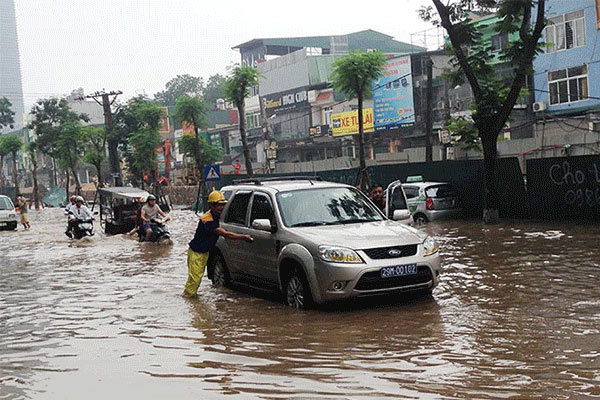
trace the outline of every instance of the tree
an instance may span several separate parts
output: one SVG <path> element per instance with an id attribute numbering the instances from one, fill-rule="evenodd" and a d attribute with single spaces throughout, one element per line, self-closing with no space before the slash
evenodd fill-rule
<path id="1" fill-rule="evenodd" d="M 205 87 L 203 91 L 203 98 L 205 103 L 214 108 L 216 103 L 217 99 L 223 99 L 226 97 L 224 87 L 226 81 L 226 77 L 220 74 L 216 74 L 209 77 Z"/>
<path id="2" fill-rule="evenodd" d="M 4 158 L 9 154 L 10 154 L 7 147 L 4 143 L 5 139 L 3 139 L 7 136 L 0 136 L 0 187 L 4 187 L 5 186 L 3 170 L 4 162 Z"/>
<path id="3" fill-rule="evenodd" d="M 77 171 L 77 167 L 79 162 L 83 156 L 84 134 L 84 128 L 80 121 L 69 121 L 60 125 L 58 135 L 56 139 L 55 146 L 57 152 L 59 164 L 65 171 L 70 171 L 74 178 L 75 182 L 77 195 L 81 195 L 81 186 Z"/>
<path id="4" fill-rule="evenodd" d="M 88 163 L 94 166 L 97 172 L 98 186 L 100 187 L 104 187 L 104 182 L 101 171 L 101 166 L 106 160 L 106 130 L 102 127 L 86 127 L 83 132 L 84 142 L 84 151 L 83 158 L 84 162 Z"/>
<path id="5" fill-rule="evenodd" d="M 57 184 L 57 177 L 55 165 L 55 161 L 59 155 L 59 150 L 56 145 L 61 130 L 61 126 L 68 122 L 82 121 L 87 122 L 90 118 L 85 114 L 79 114 L 71 110 L 66 99 L 52 98 L 38 100 L 31 110 L 32 120 L 28 127 L 29 129 L 33 130 L 37 138 L 36 141 L 39 150 L 53 159 L 53 169 L 51 178 L 55 187 Z"/>
<path id="6" fill-rule="evenodd" d="M 359 160 L 360 164 L 357 184 L 362 190 L 366 190 L 370 184 L 365 161 L 364 142 L 363 109 L 363 102 L 365 98 L 371 94 L 373 80 L 377 79 L 382 75 L 382 71 L 386 61 L 386 57 L 379 51 L 364 53 L 366 52 L 357 51 L 351 53 L 344 57 L 336 59 L 333 64 L 333 71 L 331 76 L 333 88 L 351 98 L 357 98 L 358 102 L 359 146 Z"/>
<path id="7" fill-rule="evenodd" d="M 14 121 L 14 117 L 15 113 L 11 110 L 12 104 L 5 96 L 0 99 L 0 129 L 7 127 L 13 128 Z"/>
<path id="8" fill-rule="evenodd" d="M 160 143 L 159 127 L 163 116 L 163 112 L 160 106 L 155 102 L 142 97 L 138 97 L 130 100 L 122 107 L 119 110 L 115 116 L 115 132 L 121 137 L 123 152 L 134 181 L 136 181 L 141 178 L 140 184 L 143 184 L 143 177 L 145 173 L 149 171 L 152 177 L 153 183 L 155 183 L 156 177 L 156 163 L 157 159 L 156 152 L 157 148 Z"/>
<path id="9" fill-rule="evenodd" d="M 444 5 L 441 0 L 432 0 L 437 12 L 437 18 L 431 6 L 420 10 L 421 17 L 442 26 L 448 33 L 455 64 L 459 67 L 458 73 L 466 78 L 472 89 L 474 100 L 474 111 L 472 117 L 483 147 L 485 177 L 484 210 L 483 218 L 486 223 L 499 221 L 499 199 L 497 187 L 497 141 L 520 95 L 527 75 L 532 72 L 533 61 L 541 46 L 539 42 L 545 25 L 545 0 L 537 0 L 537 8 L 533 22 L 534 0 L 457 0 Z M 511 42 L 501 52 L 501 59 L 512 65 L 512 73 L 507 86 L 506 78 L 496 73 L 490 63 L 493 56 L 491 43 L 485 41 L 481 32 L 486 27 L 475 23 L 470 19 L 469 10 L 496 11 L 500 21 L 493 27 L 498 34 L 517 34 L 519 39 Z"/>
<path id="10" fill-rule="evenodd" d="M 253 172 L 250 156 L 246 132 L 245 109 L 245 98 L 249 96 L 251 87 L 258 86 L 258 79 L 260 75 L 256 69 L 249 66 L 236 66 L 227 79 L 224 86 L 226 98 L 230 101 L 237 107 L 239 116 L 239 127 L 242 143 L 246 169 L 248 177 L 253 177 Z"/>
<path id="11" fill-rule="evenodd" d="M 196 138 L 189 135 L 185 135 L 178 140 L 179 151 L 187 157 L 193 157 L 199 153 L 204 165 L 210 165 L 222 160 L 223 154 L 223 149 L 217 146 L 213 146 L 207 143 L 205 139 L 201 137 L 197 141 Z"/>
<path id="12" fill-rule="evenodd" d="M 178 75 L 166 83 L 164 91 L 156 93 L 154 97 L 157 102 L 165 106 L 174 106 L 178 98 L 184 95 L 192 97 L 201 97 L 204 89 L 204 82 L 202 78 L 193 76 L 188 74 L 184 74 L 182 75 Z"/>
<path id="13" fill-rule="evenodd" d="M 185 121 L 193 126 L 195 135 L 195 142 L 199 142 L 199 130 L 205 127 L 206 104 L 199 97 L 190 97 L 184 95 L 177 100 L 175 108 L 177 117 L 183 121 Z M 195 162 L 196 174 L 200 174 L 204 163 L 200 150 L 200 146 L 193 146 L 189 149 L 195 149 L 196 151 L 192 155 Z"/>
<path id="14" fill-rule="evenodd" d="M 39 147 L 35 141 L 30 141 L 32 142 L 27 143 L 26 148 L 27 153 L 31 162 L 31 169 L 33 181 L 33 200 L 35 205 L 35 209 L 38 210 L 40 207 L 39 191 L 38 182 L 38 176 L 37 172 L 38 168 L 38 155 Z"/>
<path id="15" fill-rule="evenodd" d="M 13 175 L 15 191 L 15 197 L 19 194 L 17 162 L 18 152 L 22 149 L 23 145 L 23 141 L 20 137 L 15 134 L 10 134 L 2 136 L 2 144 L 1 145 L 3 149 L 0 153 L 4 152 L 12 154 L 13 168 Z"/>
<path id="16" fill-rule="evenodd" d="M 452 118 L 443 126 L 450 133 L 452 145 L 466 151 L 471 151 L 481 152 L 481 141 L 478 135 L 478 132 L 473 123 L 474 122 L 468 120 L 463 117 L 456 118 Z"/>

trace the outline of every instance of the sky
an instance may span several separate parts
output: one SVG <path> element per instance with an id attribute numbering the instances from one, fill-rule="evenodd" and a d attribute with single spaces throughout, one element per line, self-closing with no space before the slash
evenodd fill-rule
<path id="1" fill-rule="evenodd" d="M 281 2 L 257 0 L 248 1 L 158 0 L 15 0 L 23 84 L 26 111 L 39 98 L 68 94 L 74 89 L 81 87 L 87 94 L 100 90 L 121 90 L 125 99 L 144 93 L 150 96 L 163 89 L 167 81 L 179 74 L 189 74 L 206 78 L 216 73 L 227 74 L 227 67 L 240 61 L 240 54 L 231 47 L 255 38 L 336 35 L 371 29 L 393 36 L 397 40 L 410 42 L 412 34 L 432 27 L 418 18 L 417 11 L 421 5 L 431 5 L 431 0 L 399 0 L 395 2 L 376 1 L 363 3 L 311 0 L 292 2 Z M 422 33 L 419 44 L 413 35 L 414 43 L 422 45 Z"/>

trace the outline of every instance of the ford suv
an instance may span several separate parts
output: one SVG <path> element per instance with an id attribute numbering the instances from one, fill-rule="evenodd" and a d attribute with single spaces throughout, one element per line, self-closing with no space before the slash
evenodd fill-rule
<path id="1" fill-rule="evenodd" d="M 421 231 L 386 218 L 366 196 L 352 186 L 322 181 L 315 178 L 278 179 L 280 180 L 247 180 L 221 189 L 229 199 L 220 220 L 223 228 L 236 233 L 249 234 L 254 238 L 254 242 L 232 242 L 220 237 L 208 262 L 208 275 L 215 286 L 229 286 L 232 282 L 282 292 L 287 305 L 301 309 L 317 304 L 361 296 L 370 296 L 402 291 L 431 291 L 438 283 L 440 271 L 440 258 L 436 242 Z"/>

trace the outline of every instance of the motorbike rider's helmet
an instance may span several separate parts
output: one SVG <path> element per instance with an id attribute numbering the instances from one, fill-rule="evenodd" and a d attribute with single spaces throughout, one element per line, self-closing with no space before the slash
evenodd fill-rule
<path id="1" fill-rule="evenodd" d="M 84 201 L 83 197 L 81 196 L 77 196 L 75 199 L 76 204 L 78 202 L 79 202 L 83 203 Z"/>
<path id="2" fill-rule="evenodd" d="M 147 198 L 148 203 L 150 200 L 156 200 L 156 197 L 153 195 L 149 195 Z"/>
<path id="3" fill-rule="evenodd" d="M 70 197 L 70 200 L 73 204 L 76 200 L 76 197 L 78 196 L 73 195 Z"/>

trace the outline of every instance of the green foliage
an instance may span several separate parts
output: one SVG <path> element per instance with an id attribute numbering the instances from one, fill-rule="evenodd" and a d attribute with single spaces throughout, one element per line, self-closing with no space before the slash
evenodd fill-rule
<path id="1" fill-rule="evenodd" d="M 444 127 L 451 133 L 452 144 L 460 149 L 467 151 L 473 150 L 481 153 L 481 141 L 478 135 L 478 131 L 473 122 L 461 117 L 457 118 L 451 118 Z"/>
<path id="2" fill-rule="evenodd" d="M 77 168 L 77 166 L 83 155 L 84 137 L 84 129 L 82 123 L 76 120 L 77 121 L 67 121 L 59 126 L 58 133 L 54 145 L 56 150 L 58 163 L 62 169 L 73 171 Z"/>
<path id="3" fill-rule="evenodd" d="M 0 128 L 8 127 L 13 128 L 14 121 L 14 117 L 15 113 L 11 110 L 12 104 L 5 96 L 0 99 Z"/>
<path id="4" fill-rule="evenodd" d="M 31 161 L 32 167 L 32 171 L 33 171 L 37 170 L 38 160 L 37 154 L 39 150 L 39 148 L 38 144 L 34 141 L 30 142 L 25 145 L 25 149 L 29 158 Z"/>
<path id="5" fill-rule="evenodd" d="M 205 87 L 203 91 L 203 96 L 204 102 L 210 106 L 210 107 L 214 107 L 216 103 L 216 100 L 222 98 L 223 100 L 226 96 L 224 86 L 226 81 L 226 77 L 220 74 L 216 74 L 209 77 Z"/>
<path id="6" fill-rule="evenodd" d="M 22 149 L 23 145 L 23 141 L 20 137 L 15 134 L 7 134 L 9 135 L 4 135 L 0 137 L 0 154 L 12 154 L 14 158 L 18 152 Z"/>
<path id="7" fill-rule="evenodd" d="M 147 171 L 154 171 L 157 166 L 157 148 L 160 143 L 160 135 L 158 130 L 147 129 L 143 129 L 130 135 L 129 140 L 131 151 L 126 154 L 126 157 L 130 171 L 136 178 Z"/>
<path id="8" fill-rule="evenodd" d="M 204 88 L 204 82 L 202 78 L 193 76 L 188 74 L 184 74 L 182 75 L 178 75 L 166 83 L 166 87 L 164 91 L 156 93 L 154 97 L 157 102 L 165 106 L 173 106 L 180 97 L 185 95 L 193 97 L 202 95 Z"/>
<path id="9" fill-rule="evenodd" d="M 104 127 L 85 127 L 83 132 L 84 148 L 83 161 L 96 167 L 99 173 L 101 164 L 106 161 L 106 133 Z M 99 176 L 99 182 L 102 182 Z"/>
<path id="10" fill-rule="evenodd" d="M 258 86 L 258 79 L 260 75 L 256 69 L 250 66 L 241 66 L 237 65 L 231 72 L 224 85 L 225 97 L 239 108 L 244 106 L 244 99 L 249 96 L 249 87 Z M 241 115 L 240 118 L 244 118 Z"/>
<path id="11" fill-rule="evenodd" d="M 86 114 L 80 114 L 73 112 L 70 108 L 66 99 L 52 98 L 37 100 L 31 110 L 32 121 L 28 126 L 29 129 L 33 130 L 37 138 L 36 141 L 41 151 L 55 158 L 58 158 L 59 152 L 56 144 L 61 131 L 61 126 L 66 123 L 71 123 L 81 121 L 86 122 L 90 120 Z"/>
<path id="12" fill-rule="evenodd" d="M 355 51 L 344 57 L 336 59 L 333 64 L 333 71 L 331 76 L 332 84 L 335 90 L 343 93 L 351 98 L 364 98 L 370 95 L 372 87 L 372 81 L 380 77 L 384 66 L 386 62 L 385 56 L 379 51 L 373 52 L 367 52 Z"/>
<path id="13" fill-rule="evenodd" d="M 185 121 L 194 125 L 195 129 L 203 129 L 206 124 L 205 118 L 207 107 L 201 98 L 183 95 L 177 99 L 175 106 L 175 113 L 178 119 Z"/>
<path id="14" fill-rule="evenodd" d="M 201 166 L 210 165 L 222 160 L 223 156 L 223 151 L 222 147 L 209 145 L 207 141 L 201 136 L 197 141 L 196 138 L 190 135 L 185 135 L 178 140 L 179 150 L 187 157 L 195 158 L 198 153 Z"/>

